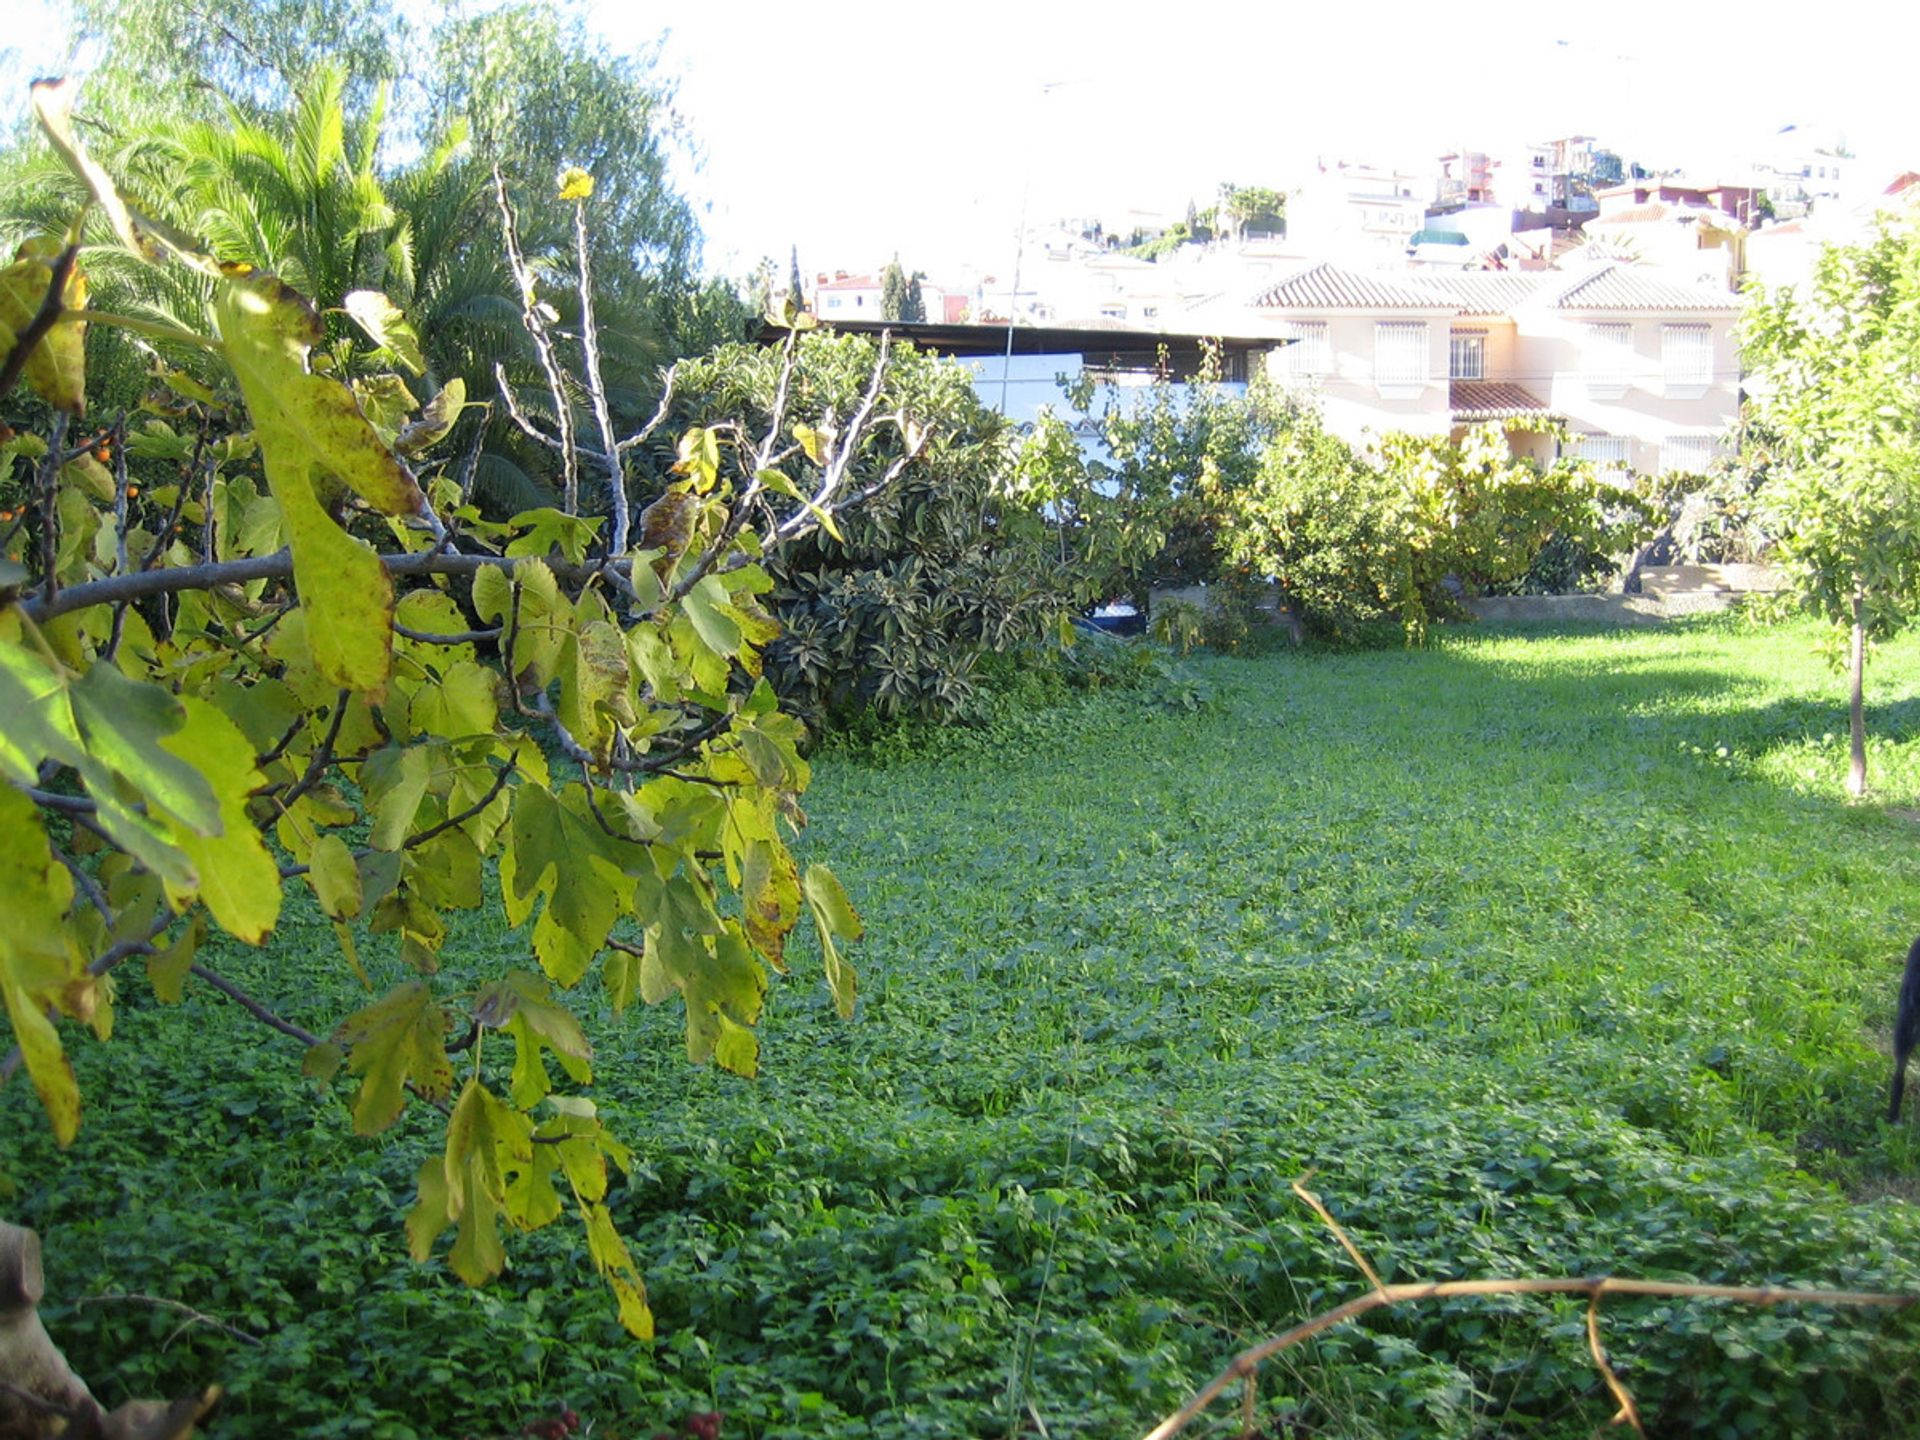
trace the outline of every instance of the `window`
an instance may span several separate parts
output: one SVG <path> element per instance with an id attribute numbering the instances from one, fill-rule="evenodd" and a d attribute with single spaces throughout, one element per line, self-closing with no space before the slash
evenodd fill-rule
<path id="1" fill-rule="evenodd" d="M 1316 376 L 1331 373 L 1332 363 L 1327 322 L 1321 321 L 1294 322 L 1291 329 L 1295 341 L 1281 350 L 1281 369 L 1284 374 L 1295 376 Z"/>
<path id="2" fill-rule="evenodd" d="M 1485 332 L 1455 330 L 1450 336 L 1449 359 L 1449 378 L 1456 380 L 1480 380 L 1485 378 Z"/>
<path id="3" fill-rule="evenodd" d="M 1710 327 L 1704 324 L 1669 324 L 1662 327 L 1662 366 L 1665 388 L 1669 394 L 1680 392 L 1702 393 L 1711 385 L 1713 377 L 1713 356 Z"/>
<path id="4" fill-rule="evenodd" d="M 1591 323 L 1586 326 L 1584 357 L 1584 371 L 1589 394 L 1622 396 L 1632 383 L 1634 362 L 1631 325 L 1622 323 Z"/>
<path id="5" fill-rule="evenodd" d="M 1714 449 L 1713 440 L 1707 436 L 1673 436 L 1661 442 L 1659 465 L 1660 473 L 1703 473 L 1712 464 Z"/>
<path id="6" fill-rule="evenodd" d="M 1423 322 L 1383 322 L 1376 325 L 1375 358 L 1375 385 L 1382 390 L 1396 389 L 1416 390 L 1424 386 L 1429 378 L 1428 325 Z"/>
<path id="7" fill-rule="evenodd" d="M 1629 457 L 1627 437 L 1607 435 L 1585 435 L 1579 437 L 1576 454 L 1579 459 L 1592 463 L 1602 479 L 1618 483 L 1627 479 Z"/>

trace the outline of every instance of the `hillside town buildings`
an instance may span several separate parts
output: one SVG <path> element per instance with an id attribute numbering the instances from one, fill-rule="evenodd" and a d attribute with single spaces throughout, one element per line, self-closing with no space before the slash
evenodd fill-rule
<path id="1" fill-rule="evenodd" d="M 1920 171 L 1879 177 L 1852 161 L 1839 140 L 1789 127 L 1746 156 L 1653 175 L 1585 135 L 1483 148 L 1455 144 L 1416 164 L 1324 159 L 1286 185 L 1285 233 L 1240 237 L 1211 232 L 1191 207 L 1186 222 L 1144 210 L 1058 222 L 1020 235 L 1002 264 L 924 283 L 928 322 L 1130 336 L 1233 336 L 1245 371 L 1317 398 L 1330 429 L 1357 445 L 1393 430 L 1438 434 L 1486 419 L 1507 424 L 1515 451 L 1546 459 L 1561 444 L 1609 468 L 1647 473 L 1702 470 L 1733 451 L 1742 375 L 1736 331 L 1743 283 L 1802 283 L 1824 244 L 1864 237 L 1884 210 L 1920 211 Z M 837 272 L 817 275 L 807 302 L 828 323 L 881 320 L 878 278 Z M 1021 392 L 1020 420 L 1042 403 L 1044 361 L 1035 355 L 1009 387 L 1009 362 L 976 364 L 988 388 Z"/>

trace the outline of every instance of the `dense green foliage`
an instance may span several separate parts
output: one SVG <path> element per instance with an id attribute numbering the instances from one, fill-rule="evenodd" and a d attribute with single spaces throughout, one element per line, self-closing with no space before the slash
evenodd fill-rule
<path id="1" fill-rule="evenodd" d="M 1089 457 L 1070 424 L 1046 411 L 1022 442 L 1016 476 L 1021 496 L 1046 513 L 1057 530 L 1065 568 L 1083 598 L 1096 602 L 1123 596 L 1147 614 L 1152 587 L 1203 584 L 1216 579 L 1231 544 L 1226 499 L 1251 484 L 1271 437 L 1301 415 L 1283 398 L 1258 388 L 1250 393 L 1222 383 L 1218 351 L 1209 351 L 1193 380 L 1178 385 L 1160 374 L 1146 387 L 1120 385 L 1084 370 L 1065 387 L 1071 409 L 1089 417 L 1099 444 Z"/>
<path id="2" fill-rule="evenodd" d="M 770 600 L 785 632 L 768 650 L 768 667 L 780 692 L 816 714 L 846 715 L 869 706 L 884 716 L 964 714 L 975 696 L 972 671 L 982 652 L 1002 652 L 1054 630 L 1071 593 L 1049 547 L 1050 535 L 1027 502 L 1008 494 L 1009 442 L 1005 422 L 979 403 L 966 368 L 898 344 L 871 408 L 879 414 L 911 413 L 914 427 L 895 426 L 866 453 L 847 481 L 850 493 L 864 494 L 911 452 L 915 462 L 830 532 L 823 527 L 773 550 L 765 560 L 777 586 Z M 677 380 L 684 423 L 707 425 L 727 416 L 743 417 L 749 429 L 764 425 L 780 386 L 781 358 L 775 351 L 746 345 L 725 347 L 681 365 Z M 879 352 L 873 340 L 809 333 L 800 346 L 788 400 L 806 413 L 852 418 L 863 406 Z M 787 460 L 804 487 L 820 474 L 820 465 L 797 442 Z"/>
<path id="3" fill-rule="evenodd" d="M 1266 451 L 1256 482 L 1225 494 L 1224 545 L 1234 562 L 1275 578 L 1287 602 L 1309 627 L 1333 638 L 1348 638 L 1383 620 L 1397 624 L 1411 641 L 1423 635 L 1430 620 L 1458 612 L 1458 597 L 1514 584 L 1528 574 L 1551 543 L 1584 555 L 1619 555 L 1652 533 L 1655 510 L 1635 492 L 1608 485 L 1584 462 L 1559 459 L 1548 465 L 1513 454 L 1499 425 L 1471 426 L 1461 440 L 1405 435 L 1383 436 L 1374 454 L 1360 454 L 1324 430 L 1312 412 L 1296 411 Z"/>
<path id="4" fill-rule="evenodd" d="M 1866 787 L 1862 690 L 1866 646 L 1901 629 L 1920 613 L 1920 405 L 1916 405 L 1916 375 L 1920 373 L 1920 224 L 1884 219 L 1870 244 L 1826 247 L 1808 285 L 1752 295 L 1744 327 L 1755 423 L 1767 438 L 1768 467 L 1761 497 L 1778 541 L 1774 554 L 1802 604 L 1851 639 L 1850 661 L 1855 749 L 1848 789 L 1860 795 Z"/>
<path id="5" fill-rule="evenodd" d="M 902 269 L 897 255 L 882 271 L 881 319 L 890 322 L 919 323 L 927 319 L 921 282 L 925 274 L 917 270 L 910 273 Z"/>
<path id="6" fill-rule="evenodd" d="M 871 922 L 859 1019 L 839 1023 L 824 992 L 786 986 L 772 998 L 759 1081 L 678 1065 L 670 1014 L 586 1006 L 604 1116 L 635 1145 L 635 1168 L 610 1205 L 644 1261 L 662 1338 L 634 1349 L 583 1289 L 582 1252 L 560 1231 L 525 1238 L 503 1283 L 475 1292 L 407 1264 L 388 1216 L 410 1189 L 423 1123 L 360 1142 L 339 1099 L 312 1094 L 257 1031 L 226 1025 L 220 998 L 196 987 L 173 1009 L 126 983 L 116 1044 L 77 1056 L 94 1108 L 72 1155 L 57 1158 L 20 1086 L 0 1091 L 10 1212 L 48 1234 L 53 1328 L 109 1396 L 230 1383 L 223 1435 L 499 1436 L 569 1403 L 610 1440 L 652 1435 L 690 1412 L 725 1411 L 727 1437 L 1003 1435 L 1036 1414 L 1053 1435 L 1137 1435 L 1235 1351 L 1365 1284 L 1286 1185 L 1305 1171 L 1388 1278 L 1590 1273 L 1913 1288 L 1920 1279 L 1916 1132 L 1881 1126 L 1884 1035 L 1920 872 L 1907 819 L 1829 801 L 1845 755 L 1808 634 L 1709 626 L 1577 636 L 1453 635 L 1421 650 L 1203 661 L 1219 708 L 1193 716 L 1103 694 L 987 732 L 947 731 L 916 756 L 820 763 L 809 844 L 833 855 Z M 1590 1436 L 1611 1411 L 1585 1352 L 1582 1305 L 1507 1299 L 1406 1309 L 1327 1337 L 1263 1379 L 1262 1418 L 1338 1436 Z M 1612 1300 L 1601 1313 L 1609 1349 L 1657 1435 L 1913 1435 L 1915 1315 Z M 1920 648 L 1891 645 L 1875 755 L 1889 805 L 1920 805 Z M 211 962 L 297 1017 L 352 1004 L 352 977 L 214 940 Z M 468 985 L 519 949 L 496 910 L 456 918 L 443 978 Z M 261 1335 L 258 1351 L 177 1318 L 125 1303 L 79 1303 L 90 1291 L 166 1295 Z M 286 953 L 329 945 L 326 922 L 301 901 L 282 923 Z"/>

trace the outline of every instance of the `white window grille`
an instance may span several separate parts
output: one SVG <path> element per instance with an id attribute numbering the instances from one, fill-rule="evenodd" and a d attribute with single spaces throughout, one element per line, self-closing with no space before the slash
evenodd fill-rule
<path id="1" fill-rule="evenodd" d="M 1632 345 L 1632 327 L 1628 323 L 1590 323 L 1585 327 L 1584 372 L 1589 392 L 1623 394 L 1633 381 L 1634 357 Z"/>
<path id="2" fill-rule="evenodd" d="M 1467 331 L 1453 331 L 1450 337 L 1449 354 L 1449 378 L 1456 380 L 1481 380 L 1485 378 L 1485 337 L 1483 333 Z"/>
<path id="3" fill-rule="evenodd" d="M 1302 321 L 1291 326 L 1294 342 L 1282 350 L 1282 368 L 1286 374 L 1294 376 L 1321 376 L 1332 372 L 1332 359 L 1327 321 Z"/>
<path id="4" fill-rule="evenodd" d="M 1594 464 L 1601 478 L 1617 482 L 1625 480 L 1629 473 L 1629 443 L 1627 437 L 1611 435 L 1585 435 L 1578 438 L 1577 458 Z"/>
<path id="5" fill-rule="evenodd" d="M 1662 327 L 1662 367 L 1665 384 L 1670 389 L 1703 390 L 1711 385 L 1713 377 L 1713 353 L 1710 327 L 1704 324 L 1667 324 Z"/>
<path id="6" fill-rule="evenodd" d="M 1714 459 L 1714 442 L 1710 436 L 1674 436 L 1661 441 L 1659 467 L 1661 473 L 1703 473 L 1708 469 Z"/>
<path id="7" fill-rule="evenodd" d="M 1376 324 L 1375 358 L 1375 382 L 1378 387 L 1400 387 L 1417 388 L 1427 383 L 1429 376 L 1428 328 L 1425 322 L 1384 322 Z"/>

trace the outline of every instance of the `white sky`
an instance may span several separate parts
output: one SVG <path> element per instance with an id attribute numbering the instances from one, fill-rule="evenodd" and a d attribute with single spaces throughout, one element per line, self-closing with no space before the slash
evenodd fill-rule
<path id="1" fill-rule="evenodd" d="M 1267 4 L 1030 0 L 931 5 L 904 0 L 708 0 L 703 4 L 593 0 L 594 23 L 612 49 L 643 46 L 668 31 L 660 72 L 678 85 L 677 107 L 698 154 L 681 181 L 703 212 L 710 270 L 740 275 L 765 255 L 784 267 L 793 244 L 805 269 L 874 269 L 895 253 L 938 278 L 963 263 L 1009 269 L 1024 200 L 1028 220 L 1210 202 L 1219 182 L 1279 185 L 1315 157 L 1379 160 L 1582 132 L 1653 165 L 1750 153 L 1789 121 L 1842 135 L 1864 159 L 1920 169 L 1920 104 L 1914 80 L 1920 12 L 1902 0 L 1751 0 L 1743 6 L 1687 0 L 1573 0 L 1487 7 L 1462 0 L 1270 0 Z M 0 58 L 0 75 L 59 67 L 50 15 L 61 0 L 0 0 L 13 53 Z"/>
<path id="2" fill-rule="evenodd" d="M 1920 163 L 1920 105 L 1913 76 L 1920 17 L 1903 0 L 1728 4 L 1639 0 L 1486 6 L 1459 0 L 1344 0 L 1250 4 L 975 0 L 971 5 L 894 3 L 623 5 L 607 0 L 597 21 L 616 45 L 670 26 L 665 58 L 705 163 L 688 185 L 705 204 L 711 266 L 730 273 L 798 243 L 803 269 L 871 269 L 893 254 L 934 273 L 963 260 L 1008 267 L 1025 191 L 1030 221 L 1134 206 L 1182 209 L 1190 196 L 1205 208 L 1220 181 L 1274 185 L 1315 156 L 1373 159 L 1585 132 L 1650 163 L 1749 151 L 1786 122 L 1840 129 L 1853 149 Z"/>

